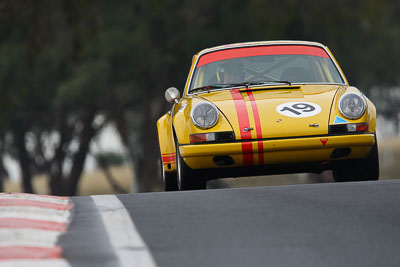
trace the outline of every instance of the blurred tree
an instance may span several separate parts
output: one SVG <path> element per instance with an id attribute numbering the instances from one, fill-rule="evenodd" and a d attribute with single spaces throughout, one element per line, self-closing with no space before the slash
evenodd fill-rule
<path id="1" fill-rule="evenodd" d="M 97 153 L 95 156 L 96 162 L 98 167 L 101 169 L 105 176 L 107 180 L 115 192 L 120 193 L 128 193 L 123 187 L 119 185 L 119 184 L 112 174 L 110 168 L 112 166 L 120 166 L 124 164 L 124 157 L 121 155 L 116 153 L 110 152 L 104 152 L 102 153 Z"/>
<path id="2" fill-rule="evenodd" d="M 51 193 L 61 195 L 74 195 L 79 178 L 83 168 L 90 141 L 101 126 L 92 125 L 100 105 L 96 99 L 96 88 L 91 83 L 98 81 L 100 84 L 99 66 L 84 73 L 85 77 L 77 77 L 75 73 L 89 64 L 84 57 L 84 43 L 91 35 L 95 24 L 90 16 L 93 6 L 87 1 L 80 1 L 78 5 L 68 1 L 55 2 L 51 1 L 1 1 L 1 35 L 2 67 L 0 74 L 0 82 L 2 94 L 8 96 L 1 116 L 7 120 L 2 126 L 12 135 L 9 153 L 18 159 L 22 174 L 24 192 L 33 192 L 31 177 L 35 165 L 43 165 L 35 169 L 45 169 L 51 176 L 50 181 Z M 45 147 L 49 136 L 53 139 L 51 147 Z M 89 75 L 97 75 L 86 79 Z"/>

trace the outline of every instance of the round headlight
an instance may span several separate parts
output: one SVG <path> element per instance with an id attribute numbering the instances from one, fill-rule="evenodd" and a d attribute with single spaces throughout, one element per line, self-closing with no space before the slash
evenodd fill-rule
<path id="1" fill-rule="evenodd" d="M 339 109 L 342 115 L 347 118 L 352 119 L 357 119 L 361 117 L 364 113 L 366 108 L 366 103 L 364 97 L 360 95 L 353 93 L 347 93 L 343 95 L 342 95 L 339 101 Z"/>
<path id="2" fill-rule="evenodd" d="M 191 118 L 193 122 L 197 127 L 205 129 L 213 127 L 217 122 L 219 117 L 219 113 L 216 107 L 212 104 L 208 102 L 198 102 L 193 108 L 191 112 Z"/>

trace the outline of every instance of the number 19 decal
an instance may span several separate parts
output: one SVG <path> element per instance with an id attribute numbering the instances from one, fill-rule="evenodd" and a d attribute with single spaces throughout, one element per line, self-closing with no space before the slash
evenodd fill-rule
<path id="1" fill-rule="evenodd" d="M 290 117 L 301 118 L 314 116 L 320 113 L 322 109 L 321 108 L 318 104 L 313 103 L 309 102 L 290 102 L 282 104 L 281 104 L 277 106 L 276 111 L 283 115 Z"/>

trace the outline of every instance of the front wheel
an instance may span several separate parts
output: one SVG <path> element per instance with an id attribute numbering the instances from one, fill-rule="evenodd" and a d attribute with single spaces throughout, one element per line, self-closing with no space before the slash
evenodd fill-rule
<path id="1" fill-rule="evenodd" d="M 193 190 L 206 189 L 207 182 L 205 178 L 198 174 L 198 173 L 187 166 L 180 154 L 179 149 L 178 143 L 176 141 L 176 154 L 177 170 L 178 186 L 179 190 Z"/>
<path id="2" fill-rule="evenodd" d="M 177 177 L 176 173 L 168 173 L 164 172 L 164 191 L 178 191 Z"/>
<path id="3" fill-rule="evenodd" d="M 332 171 L 333 173 L 334 179 L 336 182 L 357 181 L 379 180 L 379 159 L 378 152 L 377 139 L 375 135 L 375 144 L 372 146 L 371 151 L 367 158 L 363 159 L 354 160 L 339 162 L 336 163 Z"/>
<path id="4" fill-rule="evenodd" d="M 162 159 L 162 155 L 160 159 L 161 165 L 161 170 L 160 172 L 164 187 L 164 191 L 178 191 L 177 176 L 176 172 L 165 172 L 165 170 L 164 165 Z"/>

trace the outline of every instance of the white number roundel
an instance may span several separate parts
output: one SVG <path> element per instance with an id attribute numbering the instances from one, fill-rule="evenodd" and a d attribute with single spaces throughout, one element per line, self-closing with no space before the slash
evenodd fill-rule
<path id="1" fill-rule="evenodd" d="M 276 111 L 285 116 L 299 118 L 309 117 L 314 116 L 320 113 L 322 109 L 319 105 L 314 103 L 308 102 L 287 102 L 289 103 L 284 103 L 279 105 L 276 107 Z"/>

